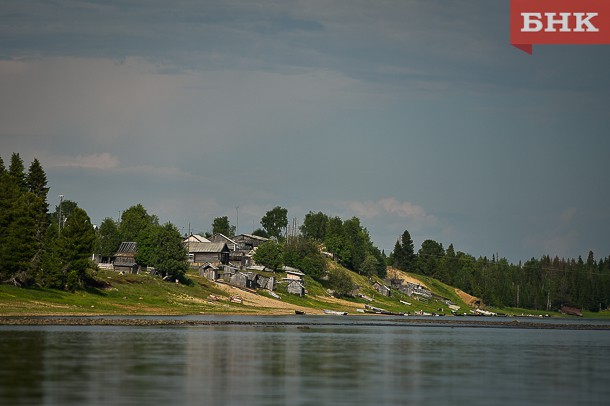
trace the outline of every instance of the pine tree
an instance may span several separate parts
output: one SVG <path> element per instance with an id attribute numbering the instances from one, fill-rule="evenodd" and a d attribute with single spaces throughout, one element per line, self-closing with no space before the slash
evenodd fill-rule
<path id="1" fill-rule="evenodd" d="M 392 256 L 393 256 L 393 266 L 403 271 L 408 272 L 413 272 L 414 262 L 415 258 L 414 249 L 414 245 L 409 232 L 406 229 L 401 236 L 401 240 L 396 242 Z"/>
<path id="2" fill-rule="evenodd" d="M 25 172 L 23 161 L 18 153 L 13 153 L 11 157 L 11 161 L 8 173 L 13 179 L 16 183 L 20 190 L 23 192 L 27 191 L 26 177 Z"/>
<path id="3" fill-rule="evenodd" d="M 34 209 L 32 214 L 35 216 L 34 220 L 36 225 L 34 238 L 36 242 L 36 249 L 30 265 L 32 274 L 36 274 L 40 267 L 43 247 L 43 241 L 46 229 L 48 228 L 48 218 L 47 214 L 48 210 L 47 196 L 49 189 L 47 186 L 47 180 L 46 175 L 39 161 L 36 158 L 31 164 L 26 179 L 26 184 L 29 192 L 34 196 L 35 200 L 33 201 Z"/>

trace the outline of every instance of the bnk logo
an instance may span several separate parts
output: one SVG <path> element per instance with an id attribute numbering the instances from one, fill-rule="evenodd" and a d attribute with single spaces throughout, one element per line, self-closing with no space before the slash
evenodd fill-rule
<path id="1" fill-rule="evenodd" d="M 511 44 L 531 55 L 533 51 L 532 44 L 610 44 L 610 0 L 511 0 Z"/>

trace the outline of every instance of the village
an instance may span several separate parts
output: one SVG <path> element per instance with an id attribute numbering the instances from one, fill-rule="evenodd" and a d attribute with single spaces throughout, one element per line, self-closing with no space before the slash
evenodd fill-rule
<path id="1" fill-rule="evenodd" d="M 295 267 L 284 266 L 276 270 L 257 264 L 253 257 L 258 247 L 270 239 L 252 234 L 241 234 L 231 237 L 218 233 L 206 237 L 196 234 L 186 235 L 182 242 L 188 254 L 189 269 L 196 270 L 199 275 L 215 283 L 219 283 L 251 292 L 262 290 L 276 299 L 281 299 L 275 292 L 279 284 L 289 294 L 303 297 L 308 294 L 304 273 Z M 451 314 L 457 315 L 461 308 L 449 299 L 438 296 L 421 284 L 401 279 L 394 276 L 382 280 L 369 278 L 370 287 L 378 296 L 389 297 L 396 291 L 422 303 L 434 301 L 442 303 Z M 137 246 L 136 242 L 122 242 L 114 256 L 97 265 L 102 268 L 125 274 L 135 274 L 144 272 L 155 274 L 155 269 L 143 269 L 136 263 Z M 363 308 L 356 311 L 363 313 L 406 315 L 410 312 L 396 313 L 366 303 Z M 374 298 L 361 292 L 361 286 L 356 286 L 349 296 L 360 299 L 365 302 L 372 303 Z M 412 314 L 420 315 L 439 315 L 435 313 L 419 311 Z M 231 300 L 237 302 L 242 302 L 238 295 L 234 295 Z M 477 302 L 477 308 L 471 314 L 482 314 Z M 411 302 L 400 300 L 403 305 L 411 306 Z M 445 311 L 441 307 L 438 312 Z M 329 314 L 336 313 L 329 310 Z M 279 273 L 282 277 L 278 278 Z"/>

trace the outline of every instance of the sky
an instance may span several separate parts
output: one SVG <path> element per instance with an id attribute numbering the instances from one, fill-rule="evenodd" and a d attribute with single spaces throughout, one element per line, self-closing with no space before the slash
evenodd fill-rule
<path id="1" fill-rule="evenodd" d="M 294 1 L 204 0 L 1 1 L 0 6 L 0 154 L 7 165 L 13 152 L 19 152 L 27 167 L 37 157 L 48 175 L 50 208 L 58 206 L 60 193 L 86 210 L 95 225 L 139 203 L 163 222 L 171 221 L 184 233 L 210 231 L 214 217 L 227 216 L 242 234 L 260 227 L 261 216 L 277 205 L 288 209 L 288 217 L 301 225 L 306 212 L 322 212 L 345 219 L 358 216 L 375 244 L 389 254 L 404 230 L 409 230 L 417 250 L 427 238 L 478 257 L 497 255 L 515 263 L 544 255 L 574 258 L 593 250 L 596 259 L 610 255 L 610 172 L 608 162 L 610 147 L 610 45 L 539 45 L 531 56 L 509 45 L 509 0 L 298 0 Z"/>

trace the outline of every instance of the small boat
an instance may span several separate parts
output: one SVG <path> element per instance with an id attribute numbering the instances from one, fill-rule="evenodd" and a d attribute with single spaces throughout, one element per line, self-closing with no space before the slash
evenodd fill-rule
<path id="1" fill-rule="evenodd" d="M 322 311 L 326 314 L 333 315 L 346 315 L 349 313 L 345 312 L 336 311 L 332 310 L 325 309 Z"/>
<path id="2" fill-rule="evenodd" d="M 298 315 L 304 315 L 307 314 L 303 311 L 299 310 L 295 310 L 295 314 Z"/>

